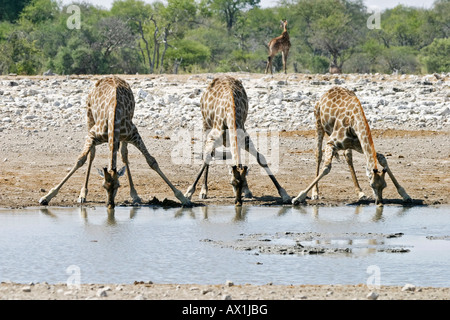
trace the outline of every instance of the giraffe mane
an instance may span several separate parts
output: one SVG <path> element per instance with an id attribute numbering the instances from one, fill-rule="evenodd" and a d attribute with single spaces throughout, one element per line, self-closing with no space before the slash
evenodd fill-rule
<path id="1" fill-rule="evenodd" d="M 229 88 L 232 99 L 233 121 L 234 120 L 235 140 L 237 151 L 236 149 L 237 163 L 240 168 L 242 167 L 239 150 L 238 141 L 238 135 L 236 123 L 236 106 L 234 93 L 235 83 L 234 83 L 231 78 L 229 82 L 230 84 Z"/>
<path id="2" fill-rule="evenodd" d="M 372 136 L 370 128 L 363 109 L 361 104 L 358 98 L 357 99 L 358 105 L 360 109 L 361 114 L 363 119 L 364 124 L 367 134 L 368 140 L 372 150 L 372 155 L 374 163 L 374 169 L 377 170 L 377 160 L 376 151 L 374 145 Z"/>

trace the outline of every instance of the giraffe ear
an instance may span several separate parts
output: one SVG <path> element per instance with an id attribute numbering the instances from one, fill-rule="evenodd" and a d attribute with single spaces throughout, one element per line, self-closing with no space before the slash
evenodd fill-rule
<path id="1" fill-rule="evenodd" d="M 107 169 L 105 168 L 101 169 L 97 168 L 98 174 L 102 177 L 104 178 L 105 177 L 105 173 Z"/>
<path id="2" fill-rule="evenodd" d="M 126 166 L 123 166 L 117 173 L 118 177 L 120 177 L 124 175 L 125 174 Z"/>

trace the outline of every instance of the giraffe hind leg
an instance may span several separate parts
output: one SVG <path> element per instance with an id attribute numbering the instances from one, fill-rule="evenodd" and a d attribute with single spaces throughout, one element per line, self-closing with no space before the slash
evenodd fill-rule
<path id="1" fill-rule="evenodd" d="M 127 175 L 129 183 L 130 189 L 130 195 L 134 204 L 139 204 L 142 202 L 140 197 L 139 197 L 137 192 L 134 186 L 134 184 L 132 180 L 131 172 L 129 166 L 128 154 L 127 141 L 126 143 L 125 141 L 121 143 L 121 154 L 122 160 L 126 167 Z"/>
<path id="2" fill-rule="evenodd" d="M 196 186 L 202 175 L 204 171 L 209 165 L 212 159 L 214 151 L 219 145 L 223 143 L 223 132 L 216 129 L 212 129 L 208 134 L 205 147 L 204 158 L 204 162 L 193 184 L 189 187 L 185 193 L 185 197 L 190 200 L 195 191 Z M 205 178 L 205 185 L 207 182 L 207 178 Z"/>
<path id="3" fill-rule="evenodd" d="M 319 181 L 321 179 L 331 171 L 333 157 L 336 153 L 334 145 L 328 143 L 325 149 L 325 161 L 323 166 L 322 171 L 306 189 L 300 192 L 298 196 L 293 199 L 292 200 L 292 204 L 297 205 L 302 202 L 306 201 L 307 194 Z"/>
<path id="4" fill-rule="evenodd" d="M 355 191 L 357 195 L 359 200 L 363 200 L 367 198 L 363 192 L 360 186 L 354 169 L 352 155 L 352 151 L 351 149 L 347 149 L 344 154 L 346 160 L 352 177 L 353 182 L 355 187 Z"/>

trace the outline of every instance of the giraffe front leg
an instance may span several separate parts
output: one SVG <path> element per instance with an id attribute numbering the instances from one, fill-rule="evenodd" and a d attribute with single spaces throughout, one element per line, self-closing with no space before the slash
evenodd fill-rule
<path id="1" fill-rule="evenodd" d="M 135 128 L 135 132 L 131 135 L 133 139 L 129 141 L 131 143 L 143 154 L 149 166 L 158 173 L 158 174 L 166 183 L 170 187 L 174 194 L 177 199 L 185 206 L 190 206 L 191 202 L 183 194 L 183 193 L 176 188 L 163 173 L 160 169 L 158 164 L 155 158 L 151 156 L 146 147 L 141 137 Z"/>
<path id="2" fill-rule="evenodd" d="M 325 133 L 320 122 L 316 120 L 317 142 L 315 157 L 316 157 L 316 177 L 319 176 L 320 170 L 320 164 L 321 166 L 323 152 L 322 151 L 322 147 L 324 135 Z M 311 199 L 314 200 L 318 200 L 319 198 L 319 192 L 318 183 L 317 183 L 313 186 L 312 191 Z M 318 119 L 318 117 L 315 118 Z"/>
<path id="3" fill-rule="evenodd" d="M 75 165 L 59 184 L 50 190 L 48 194 L 43 197 L 39 200 L 39 204 L 42 205 L 48 205 L 52 198 L 54 198 L 58 193 L 61 188 L 65 183 L 73 174 L 76 170 L 77 170 L 82 166 L 83 166 L 87 159 L 88 154 L 94 146 L 93 138 L 89 136 L 85 142 L 85 146 L 82 153 L 79 157 Z"/>
<path id="4" fill-rule="evenodd" d="M 258 163 L 266 172 L 269 177 L 272 181 L 276 188 L 279 194 L 282 199 L 283 203 L 289 203 L 291 202 L 291 198 L 285 190 L 279 183 L 271 171 L 267 163 L 267 161 L 263 155 L 257 151 L 250 137 L 246 132 L 245 135 L 245 139 L 246 139 L 244 144 L 246 151 L 253 155 L 256 159 Z"/>
<path id="5" fill-rule="evenodd" d="M 300 192 L 298 196 L 292 199 L 292 203 L 293 205 L 297 205 L 305 201 L 308 193 L 319 181 L 321 179 L 331 171 L 332 163 L 332 159 L 335 152 L 334 147 L 333 145 L 329 144 L 328 144 L 325 150 L 325 162 L 322 171 L 306 189 Z"/>
<path id="6" fill-rule="evenodd" d="M 199 199 L 206 199 L 207 197 L 208 189 L 207 182 L 209 167 L 209 165 L 206 165 L 205 169 L 204 182 L 199 195 Z M 193 193 L 194 190 L 192 190 L 192 192 Z M 191 197 L 192 195 L 191 193 Z"/>
<path id="7" fill-rule="evenodd" d="M 78 200 L 79 203 L 85 203 L 88 192 L 88 182 L 93 161 L 95 157 L 95 147 L 92 147 L 90 152 L 89 154 L 89 158 L 88 167 L 86 173 L 85 182 L 80 192 L 80 194 Z"/>
<path id="8" fill-rule="evenodd" d="M 384 155 L 379 153 L 377 153 L 377 159 L 381 166 L 385 169 L 395 186 L 399 194 L 403 199 L 403 201 L 407 202 L 411 202 L 412 200 L 405 190 L 398 182 L 394 176 L 387 163 L 387 161 Z"/>

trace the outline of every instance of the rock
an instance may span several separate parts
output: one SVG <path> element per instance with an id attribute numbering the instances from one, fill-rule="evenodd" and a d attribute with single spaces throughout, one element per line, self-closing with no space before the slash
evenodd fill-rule
<path id="1" fill-rule="evenodd" d="M 443 108 L 438 111 L 437 110 L 437 115 L 446 116 L 444 115 L 449 115 L 450 113 L 450 108 L 448 107 L 443 107 Z"/>
<path id="2" fill-rule="evenodd" d="M 22 291 L 25 292 L 31 292 L 31 287 L 30 286 L 26 286 L 22 288 Z"/>
<path id="3" fill-rule="evenodd" d="M 222 298 L 222 300 L 232 300 L 232 299 L 231 295 L 223 295 Z"/>
<path id="4" fill-rule="evenodd" d="M 57 74 L 53 73 L 51 69 L 48 70 L 43 73 L 44 76 L 53 76 Z"/>
<path id="5" fill-rule="evenodd" d="M 98 290 L 96 294 L 98 298 L 99 297 L 107 297 L 107 290 L 104 288 L 102 288 Z"/>
<path id="6" fill-rule="evenodd" d="M 227 280 L 225 284 L 226 286 L 230 287 L 234 285 L 234 283 L 232 281 L 228 280 Z"/>
<path id="7" fill-rule="evenodd" d="M 373 291 L 371 291 L 366 297 L 367 299 L 372 300 L 376 300 L 378 298 L 379 294 Z"/>
<path id="8" fill-rule="evenodd" d="M 139 98 L 144 99 L 147 97 L 148 93 L 145 91 L 141 89 L 139 89 L 138 94 L 137 94 Z"/>
<path id="9" fill-rule="evenodd" d="M 404 292 L 405 291 L 415 291 L 416 288 L 415 285 L 411 284 L 405 284 L 403 288 L 400 290 Z"/>

